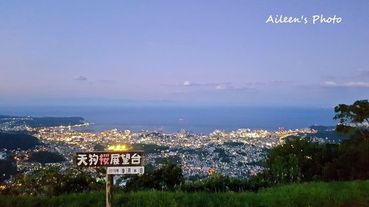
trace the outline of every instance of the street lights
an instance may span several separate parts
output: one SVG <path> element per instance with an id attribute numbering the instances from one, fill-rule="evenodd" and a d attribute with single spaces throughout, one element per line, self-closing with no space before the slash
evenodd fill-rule
<path id="1" fill-rule="evenodd" d="M 108 150 L 111 151 L 126 151 L 130 149 L 132 147 L 127 146 L 129 145 L 123 144 L 118 144 L 114 145 L 108 146 Z"/>

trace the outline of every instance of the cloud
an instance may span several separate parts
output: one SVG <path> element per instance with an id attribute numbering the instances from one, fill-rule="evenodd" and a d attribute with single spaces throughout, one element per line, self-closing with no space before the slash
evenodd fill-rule
<path id="1" fill-rule="evenodd" d="M 191 86 L 192 84 L 192 82 L 188 81 L 184 81 L 183 84 L 183 86 Z"/>
<path id="2" fill-rule="evenodd" d="M 255 89 L 254 87 L 246 85 L 241 85 L 225 84 L 219 84 L 215 86 L 216 91 L 217 90 L 221 90 L 236 91 L 248 90 Z"/>
<path id="3" fill-rule="evenodd" d="M 179 84 L 175 84 L 174 86 L 187 87 L 204 87 L 213 86 L 216 84 L 214 83 L 202 83 L 194 82 L 186 80 L 187 81 L 182 82 L 184 83 Z"/>
<path id="4" fill-rule="evenodd" d="M 86 81 L 89 79 L 85 76 L 78 76 L 74 78 L 74 80 L 81 81 Z"/>
<path id="5" fill-rule="evenodd" d="M 181 86 L 188 87 L 214 87 L 221 84 L 230 84 L 226 82 L 225 83 L 221 82 L 223 83 L 219 82 L 221 83 L 201 83 L 189 81 L 187 80 L 188 81 L 184 81 L 181 85 Z"/>
<path id="6" fill-rule="evenodd" d="M 188 91 L 191 90 L 214 91 L 246 91 L 272 87 L 273 88 L 277 87 L 290 86 L 294 84 L 293 82 L 289 81 L 282 81 L 274 80 L 276 81 L 254 82 L 245 82 L 241 83 L 223 82 L 195 82 L 188 80 L 186 80 L 181 83 L 173 84 L 160 84 L 165 87 L 169 87 L 179 89 L 182 91 L 184 90 Z"/>
<path id="7" fill-rule="evenodd" d="M 228 88 L 230 88 L 225 85 L 218 85 L 214 88 L 217 90 L 224 90 Z"/>
<path id="8" fill-rule="evenodd" d="M 369 88 L 369 70 L 365 69 L 358 69 L 349 74 L 345 76 L 338 76 L 326 77 L 327 80 L 322 82 L 320 85 L 325 88 L 351 88 L 355 89 L 365 88 Z"/>
<path id="9" fill-rule="evenodd" d="M 186 88 L 190 88 L 206 90 L 223 91 L 229 91 L 242 90 L 246 90 L 253 89 L 253 87 L 249 84 L 242 84 L 242 85 L 230 83 L 231 82 L 219 82 L 203 83 L 193 82 L 186 80 L 188 81 L 184 81 L 180 86 Z"/>
<path id="10" fill-rule="evenodd" d="M 182 82 L 161 84 L 161 86 L 168 88 L 173 94 L 177 95 L 197 93 L 236 93 L 238 94 L 243 93 L 247 93 L 259 91 L 266 91 L 270 89 L 275 90 L 282 90 L 282 88 L 293 86 L 296 86 L 296 83 L 292 81 L 278 80 L 274 80 L 258 82 L 257 81 L 253 82 L 248 82 L 248 81 L 236 83 L 234 82 L 197 82 L 189 80 L 186 80 Z"/>
<path id="11" fill-rule="evenodd" d="M 369 78 L 369 70 L 362 69 L 358 69 L 357 72 L 356 76 L 362 78 Z"/>
<path id="12" fill-rule="evenodd" d="M 339 83 L 335 81 L 324 81 L 321 85 L 322 87 L 331 88 L 369 88 L 369 82 L 361 81 L 355 81 L 341 82 Z"/>
<path id="13" fill-rule="evenodd" d="M 114 84 L 117 82 L 115 80 L 107 79 L 103 79 L 95 81 L 98 83 L 105 84 Z"/>
<path id="14" fill-rule="evenodd" d="M 369 82 L 357 81 L 355 82 L 349 82 L 345 85 L 348 87 L 361 88 L 369 88 Z"/>
<path id="15" fill-rule="evenodd" d="M 324 81 L 322 84 L 323 87 L 335 87 L 339 85 L 334 81 Z"/>

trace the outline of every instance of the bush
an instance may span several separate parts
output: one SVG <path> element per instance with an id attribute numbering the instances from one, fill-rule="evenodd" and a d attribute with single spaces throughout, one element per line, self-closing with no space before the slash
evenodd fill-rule
<path id="1" fill-rule="evenodd" d="M 2 194 L 21 195 L 42 195 L 51 196 L 63 194 L 68 193 L 75 193 L 86 192 L 103 189 L 103 183 L 97 182 L 95 176 L 88 173 L 79 169 L 73 169 L 73 168 L 63 171 L 58 167 L 47 167 L 42 169 L 35 171 L 28 175 L 19 175 L 14 178 L 13 182 L 7 185 L 5 190 L 1 191 Z"/>
<path id="2" fill-rule="evenodd" d="M 369 181 L 352 181 L 350 182 L 334 182 L 328 183 L 316 182 L 296 184 L 270 188 L 255 193 L 251 192 L 237 193 L 228 192 L 224 193 L 216 193 L 200 192 L 192 193 L 155 191 L 120 193 L 115 192 L 113 196 L 113 206 L 136 207 L 165 207 L 169 206 L 186 207 L 221 207 L 225 206 L 240 207 L 293 207 L 297 206 L 324 207 L 348 206 L 363 207 L 369 206 Z M 42 207 L 46 206 L 61 207 L 91 207 L 89 206 L 101 207 L 105 206 L 104 192 L 95 192 L 93 193 L 71 194 L 52 197 L 34 196 L 0 196 L 0 205 L 3 207 Z"/>

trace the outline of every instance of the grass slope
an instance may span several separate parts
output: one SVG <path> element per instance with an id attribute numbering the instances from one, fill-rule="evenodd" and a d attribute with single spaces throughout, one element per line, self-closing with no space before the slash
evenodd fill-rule
<path id="1" fill-rule="evenodd" d="M 369 181 L 354 181 L 352 182 L 338 182 L 324 183 L 320 182 L 297 184 L 282 186 L 263 190 L 257 193 L 248 192 L 242 193 L 208 193 L 204 192 L 196 193 L 172 192 L 161 192 L 155 191 L 151 192 L 117 193 L 114 196 L 114 207 L 120 206 L 129 207 L 166 207 L 170 206 L 177 207 L 223 207 L 227 206 L 244 207 L 295 207 L 299 206 L 320 207 L 347 206 L 354 207 L 369 206 Z M 40 207 L 45 206 L 52 207 L 88 207 L 97 206 L 103 207 L 105 203 L 104 193 L 100 192 L 95 193 L 71 194 L 53 197 L 0 196 L 0 207 Z"/>

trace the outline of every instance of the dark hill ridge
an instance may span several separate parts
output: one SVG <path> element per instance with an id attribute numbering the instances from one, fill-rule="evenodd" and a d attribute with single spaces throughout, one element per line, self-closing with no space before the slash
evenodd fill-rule
<path id="1" fill-rule="evenodd" d="M 315 125 L 308 127 L 315 130 L 317 130 L 317 133 L 311 134 L 310 133 L 309 137 L 317 137 L 329 140 L 330 141 L 336 142 L 340 142 L 349 138 L 349 135 L 347 134 L 342 133 L 338 132 L 335 130 L 335 126 L 326 126 L 318 125 Z"/>
<path id="2" fill-rule="evenodd" d="M 38 162 L 43 164 L 48 163 L 56 163 L 66 161 L 66 160 L 61 154 L 54 152 L 43 151 L 39 151 L 37 152 L 32 152 L 30 158 L 29 162 Z"/>
<path id="3" fill-rule="evenodd" d="M 337 126 L 329 126 L 317 125 L 313 125 L 308 128 L 320 131 L 334 131 L 336 127 Z"/>
<path id="4" fill-rule="evenodd" d="M 39 140 L 35 137 L 31 135 L 24 133 L 20 132 L 14 133 L 9 133 L 1 132 L 0 130 L 0 149 L 5 149 L 3 148 L 10 150 L 18 149 L 25 150 L 34 148 L 35 146 L 40 144 Z"/>
<path id="5" fill-rule="evenodd" d="M 35 117 L 31 119 L 33 120 L 27 122 L 26 124 L 31 127 L 50 127 L 63 125 L 64 126 L 72 125 L 83 124 L 84 123 L 84 119 L 81 117 Z"/>
<path id="6" fill-rule="evenodd" d="M 15 126 L 25 125 L 31 127 L 51 127 L 64 125 L 63 126 L 82 124 L 85 123 L 84 118 L 80 117 L 40 117 L 20 116 L 0 115 L 0 125 L 9 124 L 9 125 L 14 127 Z"/>

